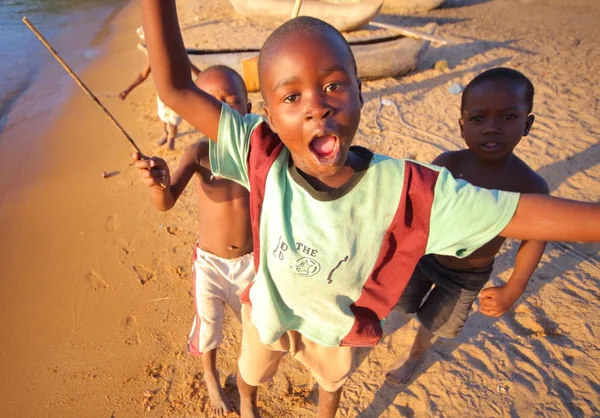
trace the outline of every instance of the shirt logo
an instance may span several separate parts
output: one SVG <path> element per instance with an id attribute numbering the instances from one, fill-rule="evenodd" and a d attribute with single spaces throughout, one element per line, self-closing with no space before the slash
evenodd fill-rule
<path id="1" fill-rule="evenodd" d="M 458 257 L 462 257 L 467 251 L 467 249 L 463 248 L 464 249 L 460 249 L 456 252 L 456 256 Z"/>
<path id="2" fill-rule="evenodd" d="M 296 262 L 294 267 L 293 267 L 295 274 L 304 277 L 309 277 L 313 276 L 318 273 L 321 269 L 321 265 L 315 259 L 308 257 L 300 257 Z"/>

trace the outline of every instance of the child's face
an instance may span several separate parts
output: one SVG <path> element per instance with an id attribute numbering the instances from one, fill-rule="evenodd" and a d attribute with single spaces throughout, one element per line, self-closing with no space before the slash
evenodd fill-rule
<path id="1" fill-rule="evenodd" d="M 202 90 L 223 102 L 228 104 L 231 108 L 236 110 L 243 116 L 251 111 L 251 103 L 248 102 L 246 90 L 245 86 L 236 78 L 232 75 L 226 72 L 217 70 L 212 70 L 205 73 L 202 71 L 196 80 L 196 85 Z"/>
<path id="2" fill-rule="evenodd" d="M 528 104 L 525 99 L 525 87 L 510 81 L 498 80 L 500 81 L 489 81 L 474 87 L 468 92 L 459 122 L 462 136 L 470 150 L 483 160 L 497 160 L 505 158 L 510 155 L 523 136 L 528 134 L 534 120 L 534 116 L 528 114 Z"/>
<path id="3" fill-rule="evenodd" d="M 323 178 L 334 176 L 343 167 L 359 124 L 362 104 L 360 85 L 353 67 L 350 53 L 340 40 L 330 35 L 290 34 L 279 42 L 269 55 L 269 64 L 261 80 L 265 103 L 265 110 L 271 127 L 279 136 L 290 152 L 297 168 L 310 175 Z"/>

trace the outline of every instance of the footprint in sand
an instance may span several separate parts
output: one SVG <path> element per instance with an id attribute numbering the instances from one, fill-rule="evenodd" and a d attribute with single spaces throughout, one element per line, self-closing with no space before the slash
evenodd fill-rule
<path id="1" fill-rule="evenodd" d="M 185 269 L 182 265 L 179 265 L 175 267 L 175 271 L 178 276 L 183 279 L 187 278 L 187 275 Z"/>
<path id="2" fill-rule="evenodd" d="M 86 276 L 86 278 L 91 287 L 95 290 L 104 290 L 108 288 L 108 284 L 103 280 L 102 276 L 93 270 Z"/>
<path id="3" fill-rule="evenodd" d="M 153 276 L 153 272 L 142 265 L 135 265 L 133 268 L 138 277 L 138 279 L 142 285 L 145 285 Z"/>
<path id="4" fill-rule="evenodd" d="M 126 336 L 125 343 L 127 345 L 137 345 L 139 342 L 139 335 L 137 329 L 137 322 L 135 316 L 130 316 L 125 319 L 125 332 Z"/>
<path id="5" fill-rule="evenodd" d="M 116 228 L 116 214 L 115 216 L 114 214 L 109 216 L 105 224 L 105 230 L 108 232 L 114 232 Z"/>
<path id="6" fill-rule="evenodd" d="M 166 231 L 171 235 L 175 236 L 179 234 L 180 232 L 179 228 L 171 226 L 167 226 Z"/>

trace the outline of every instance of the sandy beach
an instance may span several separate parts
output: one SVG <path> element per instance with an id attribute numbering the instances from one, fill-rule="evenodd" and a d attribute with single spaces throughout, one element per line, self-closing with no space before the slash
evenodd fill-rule
<path id="1" fill-rule="evenodd" d="M 203 372 L 200 359 L 187 354 L 187 338 L 193 318 L 191 266 L 197 219 L 193 187 L 189 187 L 173 210 L 161 214 L 150 205 L 148 193 L 130 164 L 131 146 L 88 97 L 74 87 L 47 128 L 37 130 L 34 122 L 5 130 L 0 135 L 23 138 L 18 147 L 0 140 L 0 246 L 3 256 L 0 265 L 0 331 L 0 366 L 5 381 L 0 389 L 1 417 L 208 417 L 208 393 L 200 381 Z M 534 127 L 515 152 L 548 181 L 552 195 L 595 202 L 600 201 L 600 25 L 600 3 L 595 0 L 448 0 L 443 8 L 411 17 L 380 15 L 378 21 L 418 27 L 433 21 L 450 45 L 429 47 L 417 69 L 409 75 L 363 83 L 365 105 L 356 142 L 376 152 L 428 162 L 444 151 L 464 148 L 458 129 L 460 95 L 448 91 L 455 83 L 464 87 L 476 74 L 496 66 L 513 67 L 530 77 L 536 87 Z M 384 371 L 394 358 L 409 349 L 416 330 L 413 319 L 393 312 L 386 324 L 387 335 L 378 347 L 361 350 L 342 399 L 339 417 L 600 417 L 600 245 L 550 243 L 526 292 L 510 312 L 495 320 L 480 314 L 477 305 L 458 339 L 438 341 L 407 386 L 385 382 Z M 198 47 L 259 46 L 279 22 L 253 21 L 235 15 L 227 0 L 177 1 L 186 44 Z M 127 86 L 146 61 L 135 48 L 141 17 L 138 2 L 133 2 L 113 19 L 99 57 L 80 76 L 99 95 L 115 94 Z M 201 136 L 183 121 L 174 152 L 155 146 L 159 135 L 154 86 L 150 80 L 135 90 L 125 102 L 101 97 L 146 153 L 164 157 L 174 169 L 185 148 Z M 308 372 L 288 357 L 276 377 L 261 393 L 259 405 L 265 417 L 315 417 L 317 391 Z M 241 328 L 228 311 L 225 340 L 218 360 L 227 393 L 238 404 L 235 376 Z M 496 262 L 491 285 L 509 278 L 518 243 L 508 242 Z M 431 68 L 438 60 L 447 60 L 450 68 L 441 70 Z M 251 95 L 255 110 L 262 108 L 259 94 Z"/>

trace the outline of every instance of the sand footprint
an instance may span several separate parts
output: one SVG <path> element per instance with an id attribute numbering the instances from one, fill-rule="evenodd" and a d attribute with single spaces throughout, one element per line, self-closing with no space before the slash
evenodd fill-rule
<path id="1" fill-rule="evenodd" d="M 86 276 L 86 278 L 91 287 L 95 290 L 104 290 L 108 288 L 108 285 L 101 275 L 93 270 Z"/>
<path id="2" fill-rule="evenodd" d="M 105 224 L 105 230 L 108 232 L 114 232 L 116 229 L 116 214 L 115 216 L 114 214 L 109 216 Z"/>
<path id="3" fill-rule="evenodd" d="M 179 265 L 175 267 L 175 271 L 178 276 L 183 279 L 187 278 L 187 274 L 184 267 L 181 265 Z"/>
<path id="4" fill-rule="evenodd" d="M 180 233 L 180 229 L 176 227 L 171 226 L 167 226 L 166 230 L 168 234 L 175 236 L 179 234 Z"/>
<path id="5" fill-rule="evenodd" d="M 144 285 L 154 276 L 153 272 L 142 265 L 135 265 L 133 268 L 138 277 L 138 279 L 142 285 Z"/>
<path id="6" fill-rule="evenodd" d="M 127 337 L 125 340 L 125 345 L 137 345 L 139 342 L 139 334 L 137 330 L 137 321 L 134 316 L 130 316 L 125 319 L 125 332 Z"/>

